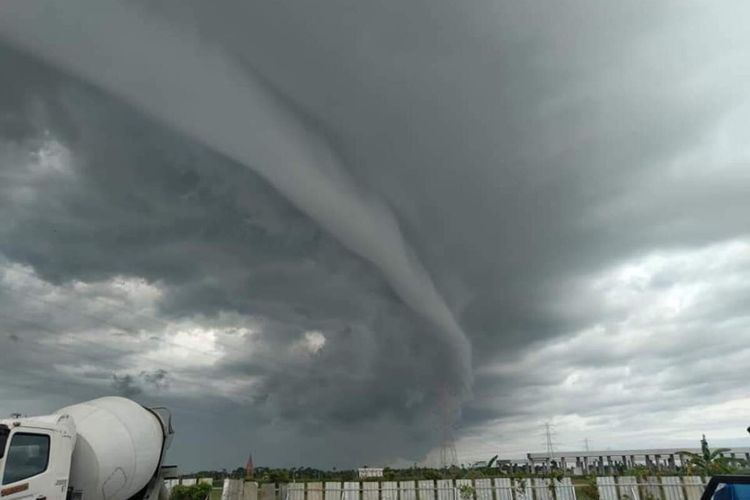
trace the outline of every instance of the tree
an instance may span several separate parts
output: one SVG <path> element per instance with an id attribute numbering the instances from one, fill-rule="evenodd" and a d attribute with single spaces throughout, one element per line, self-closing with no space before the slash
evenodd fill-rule
<path id="1" fill-rule="evenodd" d="M 704 434 L 701 440 L 701 453 L 695 453 L 684 451 L 679 455 L 688 457 L 687 466 L 690 472 L 700 473 L 701 475 L 710 476 L 717 474 L 725 474 L 735 472 L 738 465 L 744 465 L 744 460 L 720 456 L 730 450 L 726 448 L 717 448 L 711 451 Z"/>
<path id="2" fill-rule="evenodd" d="M 233 479 L 241 479 L 245 478 L 246 472 L 246 471 L 245 467 L 237 467 L 229 473 L 229 477 Z"/>

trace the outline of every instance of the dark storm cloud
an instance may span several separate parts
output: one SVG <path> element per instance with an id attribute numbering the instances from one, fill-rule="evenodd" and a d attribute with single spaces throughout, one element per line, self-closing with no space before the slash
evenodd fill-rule
<path id="1" fill-rule="evenodd" d="M 160 389 L 165 388 L 168 383 L 168 372 L 162 369 L 158 369 L 152 372 L 142 371 L 136 376 L 129 374 L 120 375 L 116 374 L 112 374 L 112 387 L 118 395 L 131 398 L 140 395 L 143 391 L 143 385 L 149 385 L 156 389 Z"/>
<path id="2" fill-rule="evenodd" d="M 0 247 L 8 299 L 0 303 L 7 366 L 22 368 L 26 355 L 50 362 L 52 346 L 72 343 L 86 366 L 76 367 L 76 354 L 62 350 L 56 368 L 76 384 L 72 396 L 88 397 L 118 387 L 173 404 L 192 431 L 209 418 L 224 418 L 273 462 L 337 463 L 418 458 L 434 445 L 441 392 L 461 393 L 468 381 L 462 332 L 471 339 L 476 380 L 462 423 L 467 448 L 502 442 L 518 452 L 537 445 L 529 430 L 546 418 L 557 418 L 575 435 L 605 435 L 609 424 L 630 442 L 678 431 L 679 409 L 696 403 L 743 405 L 742 380 L 730 369 L 711 368 L 730 350 L 733 367 L 746 365 L 747 248 L 750 190 L 744 134 L 748 120 L 746 38 L 740 16 L 710 5 L 585 2 L 376 2 L 273 3 L 170 1 L 153 4 L 100 4 L 80 22 L 83 29 L 103 25 L 96 55 L 73 49 L 78 37 L 38 10 L 46 30 L 25 30 L 14 16 L 47 4 L 17 0 L 0 6 L 0 62 L 14 70 L 0 82 Z M 231 438 L 211 435 L 212 462 L 220 465 L 219 449 Z M 16 401 L 33 377 L 14 381 L 8 401 Z M 178 449 L 195 458 L 206 446 L 190 442 Z M 720 427 L 688 412 L 696 425 Z M 81 16 L 74 1 L 64 15 Z"/>
<path id="3" fill-rule="evenodd" d="M 168 384 L 168 372 L 163 369 L 158 369 L 151 372 L 146 371 L 142 371 L 138 374 L 144 381 L 144 382 L 153 386 L 158 389 L 165 388 Z"/>
<path id="4" fill-rule="evenodd" d="M 3 18 L 4 32 L 10 41 L 73 73 L 107 89 L 139 109 L 224 154 L 257 173 L 346 247 L 375 266 L 394 292 L 415 311 L 434 325 L 430 330 L 451 353 L 448 367 L 463 387 L 458 396 L 469 388 L 471 377 L 469 342 L 427 273 L 403 237 L 394 214 L 383 201 L 360 188 L 345 169 L 336 152 L 318 132 L 307 125 L 255 76 L 231 59 L 203 44 L 188 33 L 157 21 L 137 9 L 115 2 L 105 4 L 84 2 L 76 7 L 88 14 L 82 18 L 75 15 L 76 10 L 50 3 L 18 4 L 7 12 L 15 19 Z M 46 29 L 59 32 L 66 43 L 49 43 L 56 35 L 37 38 L 22 26 L 24 22 L 49 24 Z M 92 38 L 99 38 L 101 51 L 89 52 L 89 57 L 81 58 L 80 54 L 88 48 Z M 161 69 L 164 59 L 180 65 L 179 71 Z M 226 98 L 209 102 L 194 96 L 208 98 L 218 91 Z M 71 22 L 83 22 L 75 32 L 65 28 Z M 133 74 L 149 74 L 146 81 L 131 80 Z M 166 93 L 153 92 L 154 86 L 171 90 Z M 99 71 L 103 65 L 108 65 L 109 71 Z M 110 65 L 114 57 L 119 63 Z"/>
<path id="5" fill-rule="evenodd" d="M 142 389 L 137 385 L 133 376 L 129 375 L 120 376 L 116 375 L 112 375 L 112 386 L 118 395 L 130 398 L 136 396 L 142 392 Z"/>
<path id="6" fill-rule="evenodd" d="M 384 7 L 331 2 L 337 17 L 316 6 L 278 4 L 250 7 L 240 2 L 226 2 L 226 11 L 217 12 L 197 2 L 190 11 L 181 4 L 163 4 L 165 18 L 187 18 L 204 37 L 225 47 L 321 120 L 349 166 L 365 184 L 396 207 L 411 242 L 472 334 L 478 355 L 494 352 L 496 334 L 490 325 L 503 324 L 504 347 L 523 345 L 531 337 L 543 338 L 589 320 L 551 314 L 543 306 L 568 284 L 559 280 L 602 266 L 648 247 L 719 240 L 742 232 L 746 182 L 737 183 L 736 172 L 720 172 L 698 190 L 689 176 L 672 178 L 654 167 L 691 148 L 731 109 L 742 88 L 723 85 L 720 78 L 738 79 L 742 70 L 730 68 L 703 88 L 693 83 L 722 47 L 690 40 L 704 29 L 700 12 L 682 14 L 667 3 L 643 16 L 645 4 L 605 5 L 587 2 L 516 6 L 489 1 L 468 7 L 446 2 L 400 4 L 397 13 Z M 717 190 L 737 201 L 713 206 L 723 223 L 717 224 L 702 210 L 719 198 Z M 706 194 L 696 204 L 696 190 Z M 665 217 L 646 225 L 643 219 Z"/>
<path id="7" fill-rule="evenodd" d="M 222 379 L 257 377 L 254 387 L 243 396 L 251 405 L 244 418 L 288 421 L 288 440 L 313 424 L 322 432 L 329 426 L 379 421 L 403 440 L 407 431 L 421 454 L 430 442 L 409 430 L 414 421 L 435 418 L 429 403 L 435 396 L 435 366 L 445 365 L 439 346 L 431 346 L 428 325 L 395 298 L 377 274 L 334 241 L 251 173 L 156 125 L 105 96 L 33 62 L 20 59 L 33 72 L 49 71 L 48 81 L 58 81 L 40 98 L 29 94 L 11 118 L 19 122 L 28 121 L 28 109 L 36 105 L 38 126 L 3 149 L 9 160 L 4 162 L 2 252 L 14 262 L 30 265 L 34 269 L 10 273 L 5 291 L 5 313 L 4 322 L 25 336 L 93 330 L 92 335 L 109 339 L 101 343 L 79 338 L 71 340 L 90 367 L 78 375 L 80 384 L 111 381 L 107 386 L 124 395 L 163 397 L 161 371 L 140 372 L 125 359 L 136 337 L 136 352 L 157 349 L 158 342 L 148 342 L 139 332 L 163 330 L 171 320 L 204 314 L 196 326 L 218 326 L 222 310 L 243 314 L 232 328 L 260 326 L 252 340 L 243 340 L 215 366 L 198 368 L 195 377 Z M 118 280 L 128 285 L 132 275 L 161 287 L 157 303 L 124 296 Z M 313 353 L 304 343 L 304 333 L 315 330 L 325 335 L 325 345 Z M 343 452 L 334 451 L 317 460 L 339 460 Z M 103 387 L 95 390 L 80 390 L 88 397 Z M 268 460 L 285 460 L 268 452 Z"/>

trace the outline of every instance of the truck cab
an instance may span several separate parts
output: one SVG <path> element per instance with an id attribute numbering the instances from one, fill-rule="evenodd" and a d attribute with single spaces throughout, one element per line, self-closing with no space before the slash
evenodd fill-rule
<path id="1" fill-rule="evenodd" d="M 33 500 L 57 500 L 66 498 L 70 469 L 70 462 L 76 439 L 75 423 L 66 415 L 52 415 L 44 417 L 10 419 L 0 420 L 0 500 L 28 499 Z"/>

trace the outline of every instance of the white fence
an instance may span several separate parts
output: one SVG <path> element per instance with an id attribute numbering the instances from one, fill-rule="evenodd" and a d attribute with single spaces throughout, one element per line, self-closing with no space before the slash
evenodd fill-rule
<path id="1" fill-rule="evenodd" d="M 653 476 L 638 479 L 632 476 L 622 476 L 616 477 L 597 477 L 597 486 L 601 500 L 700 500 L 703 491 L 709 479 L 696 476 L 665 476 L 659 477 Z"/>
<path id="2" fill-rule="evenodd" d="M 335 481 L 282 484 L 259 484 L 238 479 L 224 479 L 221 500 L 577 500 L 575 488 L 570 477 L 560 479 L 536 478 L 515 479 L 509 478 L 484 478 L 473 480 L 464 479 L 454 480 L 447 479 L 433 480 L 342 482 Z M 600 500 L 700 500 L 702 492 L 709 479 L 696 476 L 672 476 L 637 478 L 633 476 L 607 477 L 596 477 L 596 485 Z M 168 489 L 177 484 L 177 479 L 165 482 Z M 194 480 L 183 480 L 181 484 L 194 484 Z M 583 481 L 576 486 L 585 486 Z"/>
<path id="3" fill-rule="evenodd" d="M 221 500 L 576 500 L 576 493 L 569 477 L 561 480 L 539 479 L 482 478 L 474 480 L 465 479 L 453 480 L 449 479 L 410 481 L 322 482 L 297 483 L 276 485 L 264 483 L 259 489 L 257 483 L 244 481 L 240 479 L 225 479 Z"/>

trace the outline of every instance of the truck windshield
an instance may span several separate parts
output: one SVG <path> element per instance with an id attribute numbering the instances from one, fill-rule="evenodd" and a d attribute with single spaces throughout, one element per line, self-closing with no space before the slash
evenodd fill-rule
<path id="1" fill-rule="evenodd" d="M 10 430 L 4 425 L 0 425 L 0 459 L 2 459 L 4 455 L 7 440 Z"/>
<path id="2" fill-rule="evenodd" d="M 713 495 L 712 500 L 750 500 L 750 484 L 741 484 L 720 484 Z"/>

